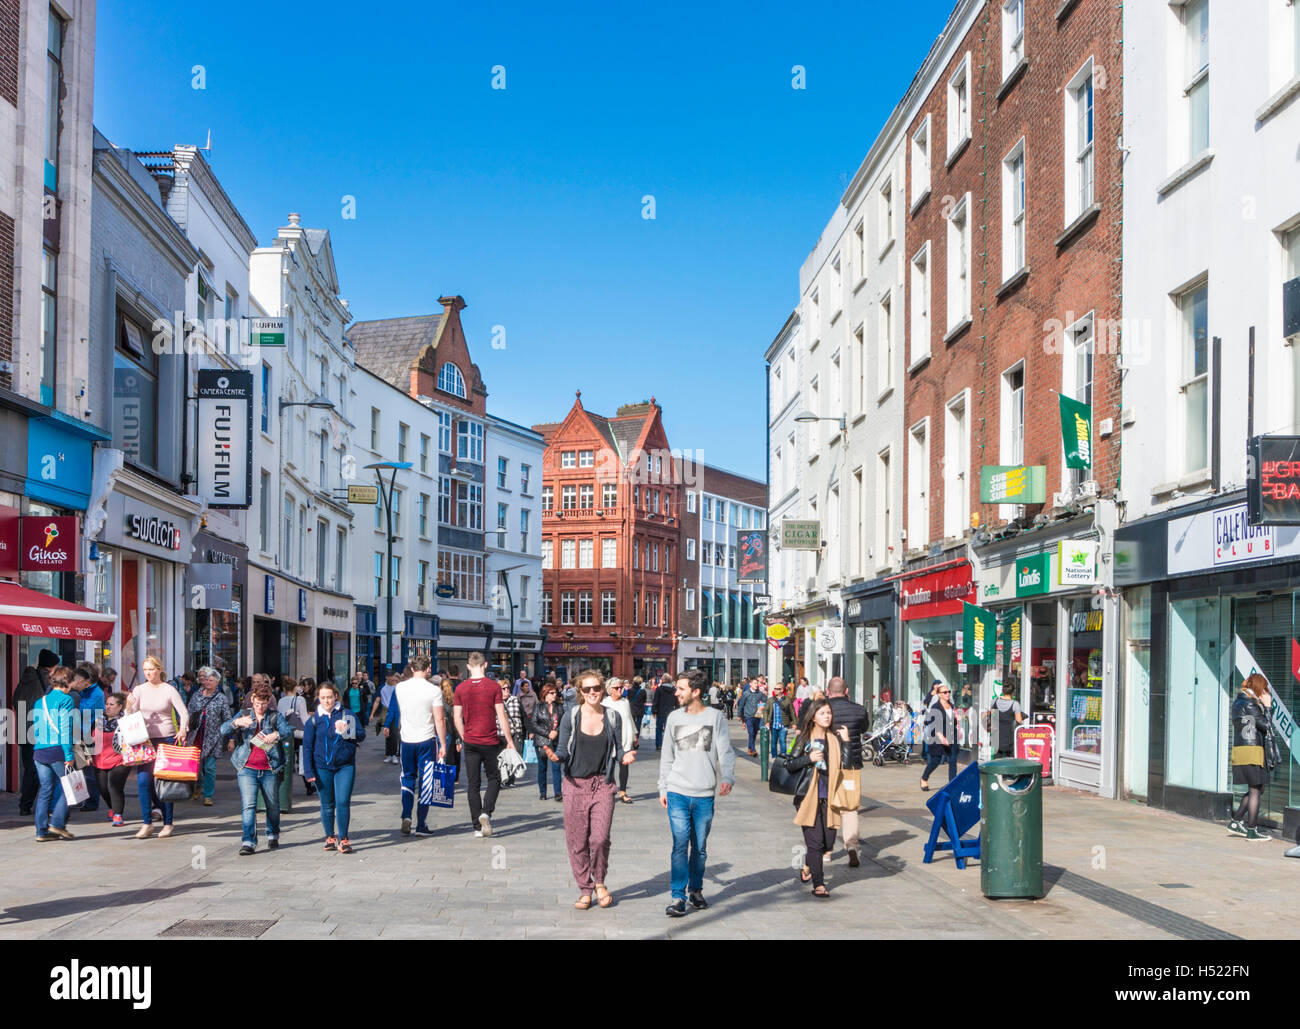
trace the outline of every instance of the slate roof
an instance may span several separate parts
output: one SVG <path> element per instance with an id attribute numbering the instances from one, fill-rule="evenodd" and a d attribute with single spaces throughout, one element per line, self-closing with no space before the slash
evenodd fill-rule
<path id="1" fill-rule="evenodd" d="M 345 332 L 356 351 L 356 363 L 360 365 L 404 392 L 410 391 L 410 371 L 418 361 L 425 347 L 435 340 L 442 314 L 354 322 Z"/>

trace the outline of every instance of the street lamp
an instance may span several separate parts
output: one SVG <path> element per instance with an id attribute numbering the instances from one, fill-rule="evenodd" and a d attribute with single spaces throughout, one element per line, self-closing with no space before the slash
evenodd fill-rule
<path id="1" fill-rule="evenodd" d="M 716 675 L 716 659 L 717 631 L 715 627 L 711 632 L 712 642 L 712 652 L 710 672 L 710 678 L 713 679 Z M 701 623 L 713 623 L 723 617 L 723 612 L 719 611 L 711 615 L 705 616 L 700 619 Z"/>
<path id="2" fill-rule="evenodd" d="M 511 673 L 510 679 L 512 688 L 518 676 L 515 658 L 515 631 L 514 606 L 509 583 L 508 572 L 524 567 L 524 562 L 507 568 L 498 570 L 498 574 L 503 577 L 508 601 L 510 617 L 510 651 Z"/>
<path id="3" fill-rule="evenodd" d="M 392 493 L 395 483 L 395 478 L 397 470 L 408 470 L 414 466 L 409 462 L 377 462 L 363 466 L 367 469 L 375 469 L 379 491 L 384 503 L 386 523 L 387 557 L 386 582 L 387 586 L 384 666 L 386 670 L 385 679 L 392 670 L 391 645 L 393 626 L 393 590 L 392 545 L 394 541 L 392 522 Z M 391 470 L 390 478 L 386 489 L 382 474 L 382 470 Z"/>
<path id="4" fill-rule="evenodd" d="M 278 410 L 282 412 L 285 408 L 297 406 L 304 406 L 320 410 L 335 410 L 335 404 L 322 394 L 317 394 L 306 401 L 288 401 L 283 398 L 279 398 Z"/>

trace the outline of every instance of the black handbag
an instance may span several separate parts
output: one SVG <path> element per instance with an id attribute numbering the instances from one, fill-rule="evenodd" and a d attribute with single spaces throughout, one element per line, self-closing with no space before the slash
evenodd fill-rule
<path id="1" fill-rule="evenodd" d="M 787 767 L 787 756 L 777 755 L 771 761 L 769 776 L 769 791 L 776 793 L 792 796 L 796 795 L 802 772 L 792 772 Z"/>

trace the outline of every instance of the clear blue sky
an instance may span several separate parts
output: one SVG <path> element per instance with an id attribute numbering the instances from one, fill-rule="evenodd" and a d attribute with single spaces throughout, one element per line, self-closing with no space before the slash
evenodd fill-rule
<path id="1" fill-rule="evenodd" d="M 412 5 L 404 16 L 392 5 L 225 2 L 217 5 L 111 1 L 98 4 L 95 122 L 115 143 L 142 151 L 213 140 L 210 162 L 261 243 L 269 242 L 290 211 L 331 232 L 343 295 L 358 320 L 435 312 L 440 294 L 466 297 L 465 328 L 495 414 L 525 424 L 560 419 L 581 387 L 585 406 L 610 415 L 619 403 L 657 397 L 673 447 L 702 448 L 706 462 L 761 478 L 764 473 L 764 353 L 797 301 L 797 273 L 848 181 L 947 19 L 953 0 L 833 3 L 661 4 L 634 12 L 617 4 L 575 4 L 554 15 L 524 4 Z M 806 90 L 791 89 L 792 66 L 806 67 Z M 643 220 L 641 198 L 654 195 L 657 219 Z M 505 66 L 505 90 L 491 89 L 495 65 Z M 343 219 L 343 196 L 355 196 L 355 220 Z M 492 350 L 491 332 L 504 326 L 506 349 Z M 193 89 L 193 66 L 203 65 L 207 88 Z"/>

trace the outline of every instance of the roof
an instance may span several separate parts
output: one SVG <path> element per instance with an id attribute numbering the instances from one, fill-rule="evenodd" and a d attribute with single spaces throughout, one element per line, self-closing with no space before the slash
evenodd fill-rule
<path id="1" fill-rule="evenodd" d="M 312 229 L 308 228 L 303 230 L 304 235 L 313 254 L 319 254 L 321 245 L 328 235 L 328 230 L 320 229 Z"/>
<path id="2" fill-rule="evenodd" d="M 345 334 L 356 350 L 356 363 L 405 392 L 410 392 L 410 371 L 418 361 L 425 347 L 435 340 L 442 314 L 427 315 L 355 322 L 350 326 Z"/>

